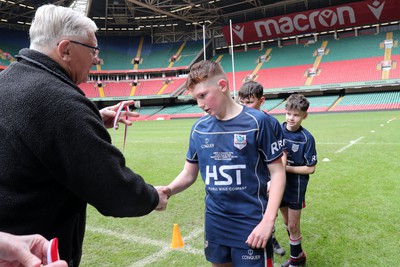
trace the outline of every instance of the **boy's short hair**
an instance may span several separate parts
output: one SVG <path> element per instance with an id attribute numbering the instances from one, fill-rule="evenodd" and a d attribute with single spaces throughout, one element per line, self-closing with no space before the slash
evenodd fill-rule
<path id="1" fill-rule="evenodd" d="M 219 63 L 209 60 L 203 60 L 196 63 L 191 67 L 190 72 L 188 75 L 188 78 L 185 85 L 187 89 L 191 89 L 197 85 L 198 84 L 213 78 L 218 78 L 227 79 L 223 69 Z"/>
<path id="2" fill-rule="evenodd" d="M 239 98 L 243 99 L 253 97 L 260 99 L 263 97 L 263 93 L 264 89 L 262 85 L 260 83 L 253 81 L 246 81 L 241 87 L 238 93 L 239 97 Z"/>
<path id="3" fill-rule="evenodd" d="M 306 97 L 304 95 L 300 94 L 293 94 L 288 97 L 288 98 L 285 106 L 286 110 L 294 109 L 304 111 L 302 112 L 307 112 L 308 109 L 310 104 Z"/>

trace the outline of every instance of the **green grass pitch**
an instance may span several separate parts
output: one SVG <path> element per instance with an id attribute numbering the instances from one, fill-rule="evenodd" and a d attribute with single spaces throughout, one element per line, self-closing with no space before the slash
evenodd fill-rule
<path id="1" fill-rule="evenodd" d="M 400 190 L 400 110 L 374 112 L 310 114 L 303 124 L 314 136 L 317 144 L 318 162 L 316 173 L 311 176 L 306 197 L 307 207 L 303 210 L 301 225 L 303 240 L 303 247 L 308 256 L 307 267 L 388 266 L 398 266 L 398 222 L 400 202 L 399 194 Z M 196 183 L 187 190 L 171 198 L 165 212 L 154 212 L 141 218 L 118 218 L 104 217 L 92 207 L 88 207 L 87 226 L 81 266 L 132 266 L 187 267 L 210 266 L 203 256 L 203 230 L 204 190 L 202 181 L 200 176 Z M 190 118 L 180 120 L 135 122 L 129 129 L 125 154 L 128 166 L 144 177 L 146 181 L 154 185 L 166 185 L 180 172 L 184 164 L 190 129 L 195 120 Z M 174 222 L 178 224 L 185 244 L 184 248 L 176 249 L 170 247 Z M 287 251 L 289 250 L 288 238 L 280 215 L 277 219 L 277 238 Z M 118 131 L 109 130 L 116 147 L 122 148 L 123 132 L 122 128 Z M 275 256 L 275 266 L 279 266 L 287 257 Z M 282 122 L 284 116 L 276 117 Z"/>

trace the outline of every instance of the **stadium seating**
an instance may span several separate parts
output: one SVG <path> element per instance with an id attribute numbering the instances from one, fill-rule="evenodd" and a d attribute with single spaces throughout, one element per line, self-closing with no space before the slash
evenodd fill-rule
<path id="1" fill-rule="evenodd" d="M 136 55 L 139 45 L 140 38 L 136 38 L 129 36 L 98 36 L 98 43 L 101 49 L 99 56 L 102 60 L 103 64 L 101 67 L 102 70 L 129 70 L 133 69 L 133 64 L 132 60 Z"/>
<path id="2" fill-rule="evenodd" d="M 112 97 L 129 96 L 131 91 L 132 85 L 132 83 L 128 82 L 106 82 L 108 83 L 103 83 L 103 88 L 105 97 Z"/>
<path id="3" fill-rule="evenodd" d="M 275 68 L 263 69 L 258 72 L 258 77 L 256 81 L 262 84 L 265 89 L 276 88 L 280 88 L 296 86 L 303 86 L 307 78 L 305 72 L 310 65 L 301 65 L 299 66 L 295 66 L 281 67 Z"/>
<path id="4" fill-rule="evenodd" d="M 184 118 L 199 117 L 205 114 L 204 113 L 196 104 L 181 104 L 183 105 L 173 106 L 169 106 L 164 108 L 152 116 L 158 117 L 162 117 L 166 115 L 169 119 L 174 118 Z"/>
<path id="5" fill-rule="evenodd" d="M 88 83 L 83 83 L 79 85 L 80 88 L 85 94 L 88 98 L 96 98 L 100 96 L 97 87 L 97 83 L 91 82 L 86 82 Z"/>
<path id="6" fill-rule="evenodd" d="M 280 48 L 275 46 L 270 53 L 270 59 L 267 63 L 263 65 L 262 69 L 278 68 L 283 67 L 295 66 L 304 65 L 312 65 L 315 59 L 314 53 L 320 46 L 322 42 L 318 42 L 307 46 L 300 44 L 296 45 L 296 44 L 288 46 L 284 46 Z"/>
<path id="7" fill-rule="evenodd" d="M 235 51 L 234 55 L 235 69 L 236 72 L 240 72 L 245 71 L 250 72 L 255 68 L 258 63 L 258 58 L 265 53 L 265 49 L 264 51 L 256 49 L 251 49 L 253 50 L 243 51 Z M 232 58 L 231 54 L 227 53 L 225 53 L 220 59 L 219 61 L 221 65 L 225 72 L 230 73 L 231 73 L 233 69 L 232 64 Z M 216 55 L 213 59 L 215 61 L 218 57 L 220 55 Z"/>
<path id="8" fill-rule="evenodd" d="M 164 90 L 163 91 L 159 91 L 158 94 L 171 94 L 173 93 L 180 88 L 186 82 L 186 78 L 179 78 L 175 77 L 173 78 L 168 78 L 168 83 Z"/>
<path id="9" fill-rule="evenodd" d="M 268 111 L 272 110 L 281 104 L 285 100 L 278 98 L 280 99 L 266 99 L 262 106 L 261 105 L 260 109 L 266 112 L 270 112 Z"/>
<path id="10" fill-rule="evenodd" d="M 155 79 L 153 80 L 139 80 L 135 93 L 135 95 L 139 96 L 148 95 L 156 95 L 158 92 L 162 87 L 164 83 L 164 79 Z"/>
<path id="11" fill-rule="evenodd" d="M 146 43 L 143 48 L 141 56 L 142 60 L 141 64 L 139 65 L 139 69 L 145 69 L 166 68 L 170 65 L 170 55 L 174 54 L 180 48 L 180 43 L 168 43 L 154 44 Z"/>
<path id="12" fill-rule="evenodd" d="M 152 44 L 146 38 L 141 53 L 141 62 L 138 67 L 138 69 L 154 69 L 182 66 L 186 67 L 190 65 L 203 48 L 202 41 L 194 41 L 171 43 L 164 43 Z M 174 61 L 170 60 L 174 57 L 172 56 L 177 56 Z"/>
<path id="13" fill-rule="evenodd" d="M 383 57 L 383 51 L 380 47 L 380 43 L 384 41 L 385 37 L 385 33 L 376 34 L 362 35 L 361 36 L 344 38 L 338 40 L 330 39 L 328 45 L 330 53 L 324 57 L 323 61 L 328 62 L 346 60 L 358 59 L 376 57 Z"/>
<path id="14" fill-rule="evenodd" d="M 391 92 L 363 93 L 353 94 L 348 94 L 341 98 L 337 95 L 315 96 L 306 96 L 310 103 L 309 113 L 327 112 L 350 111 L 400 109 L 400 91 L 393 91 Z M 195 104 L 182 104 L 182 105 L 163 107 L 146 107 L 152 111 L 151 115 L 143 115 L 141 110 L 138 111 L 141 115 L 141 119 L 153 119 L 162 118 L 164 119 L 202 117 L 205 113 Z M 272 115 L 280 115 L 286 112 L 285 108 L 286 100 L 278 97 L 277 99 L 266 99 L 265 103 L 261 106 L 261 110 L 265 111 Z"/>
<path id="15" fill-rule="evenodd" d="M 136 121 L 139 120 L 146 120 L 151 117 L 151 116 L 155 114 L 163 108 L 162 106 L 148 106 L 146 107 L 142 107 L 134 111 L 138 113 L 139 113 L 140 116 L 133 119 Z"/>
<path id="16" fill-rule="evenodd" d="M 393 91 L 391 92 L 364 93 L 356 94 L 349 94 L 344 97 L 331 111 L 352 111 L 371 110 L 396 109 L 400 109 L 400 91 Z"/>
<path id="17" fill-rule="evenodd" d="M 317 96 L 313 97 L 311 96 L 307 97 L 310 103 L 310 108 L 309 106 L 308 112 L 312 113 L 315 112 L 324 112 L 328 111 L 331 106 L 338 100 L 339 96 L 335 95 L 330 95 L 332 96 Z"/>
<path id="18" fill-rule="evenodd" d="M 377 69 L 377 66 L 383 58 L 377 57 L 373 57 L 371 58 L 364 58 L 349 60 L 345 60 L 329 62 L 322 62 L 319 66 L 320 74 L 314 77 L 313 81 L 313 85 L 324 84 L 346 83 L 379 80 L 381 79 L 381 71 Z"/>
<path id="19" fill-rule="evenodd" d="M 253 77 L 257 81 L 264 85 L 265 89 L 283 89 L 293 87 L 300 87 L 310 85 L 317 85 L 340 84 L 372 81 L 376 81 L 386 79 L 396 79 L 400 77 L 398 67 L 396 66 L 399 59 L 400 50 L 397 44 L 391 49 L 387 51 L 382 47 L 384 40 L 390 36 L 397 41 L 399 36 L 399 31 L 394 32 L 354 36 L 337 40 L 333 39 L 328 39 L 322 40 L 306 45 L 302 43 L 298 44 L 286 45 L 282 47 L 278 47 L 266 48 L 262 50 L 256 49 L 245 51 L 235 51 L 234 55 L 235 67 L 236 88 L 240 88 L 243 77 L 249 76 L 258 67 L 258 60 L 265 52 L 267 48 L 271 50 L 268 54 L 268 60 L 262 64 Z M 232 63 L 231 55 L 228 53 L 214 56 L 214 60 L 219 60 L 222 66 L 227 73 L 229 81 L 233 84 Z M 394 62 L 393 67 L 386 76 L 382 74 L 381 64 L 383 60 L 387 60 L 388 54 L 390 62 Z M 307 71 L 315 66 L 315 76 L 308 80 Z M 324 52 L 321 57 L 317 57 L 319 48 L 324 47 Z"/>
<path id="20" fill-rule="evenodd" d="M 306 86 L 319 86 L 323 87 L 357 83 L 374 83 L 387 79 L 400 79 L 400 48 L 398 44 L 400 31 L 396 31 L 356 36 L 350 33 L 347 38 L 343 32 L 338 40 L 324 36 L 316 42 L 285 43 L 280 47 L 251 48 L 235 51 L 234 56 L 235 68 L 233 74 L 232 57 L 230 53 L 216 54 L 212 59 L 220 62 L 227 74 L 231 91 L 237 92 L 245 80 L 252 79 L 262 84 L 266 92 L 290 92 Z M 101 70 L 101 79 L 105 78 L 100 87 L 96 82 L 90 81 L 79 86 L 89 98 L 150 96 L 162 94 L 176 96 L 178 91 L 187 96 L 188 91 L 179 90 L 187 79 L 183 76 L 177 78 L 178 73 L 165 73 L 161 70 L 179 66 L 183 71 L 198 58 L 202 58 L 203 40 L 152 44 L 149 37 L 115 36 L 98 36 L 98 41 L 101 48 L 100 56 L 102 64 L 91 69 L 95 71 Z M 399 108 L 398 94 L 391 92 L 377 92 L 379 93 L 347 94 L 338 101 L 339 93 L 334 96 L 310 96 L 310 112 L 340 111 L 373 109 L 374 110 Z M 21 48 L 29 46 L 29 40 L 26 32 L 1 29 L 0 36 L 8 36 L 0 39 L 0 65 L 6 67 Z M 158 106 L 148 108 L 152 113 L 140 117 L 169 116 L 168 118 L 203 115 L 202 111 L 195 104 L 185 104 L 181 107 L 174 107 L 163 109 Z M 266 100 L 262 108 L 273 114 L 284 113 L 284 98 Z M 114 78 L 108 79 L 107 74 L 122 71 L 131 71 L 117 83 Z M 393 46 L 386 50 L 383 42 L 387 39 L 393 40 Z M 312 79 L 308 76 L 310 69 L 314 71 Z M 133 86 L 133 76 L 137 81 L 137 85 Z M 134 58 L 139 58 L 139 64 L 135 64 Z M 318 51 L 323 47 L 323 53 L 319 55 Z M 383 72 L 385 66 L 390 68 Z M 151 74 L 146 74 L 149 70 Z"/>
<path id="21" fill-rule="evenodd" d="M 183 49 L 180 53 L 177 61 L 174 63 L 174 67 L 183 66 L 190 66 L 195 58 L 197 58 L 197 55 L 202 52 L 203 46 L 203 42 L 204 41 L 201 40 L 197 41 L 187 41 Z"/>

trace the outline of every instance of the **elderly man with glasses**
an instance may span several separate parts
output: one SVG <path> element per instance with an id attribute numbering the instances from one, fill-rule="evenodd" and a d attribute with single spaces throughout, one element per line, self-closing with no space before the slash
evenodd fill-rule
<path id="1" fill-rule="evenodd" d="M 30 29 L 30 49 L 21 49 L 16 61 L 0 74 L 0 180 L 0 231 L 19 235 L 42 234 L 46 239 L 58 238 L 60 257 L 72 267 L 79 265 L 85 229 L 86 205 L 91 204 L 103 215 L 117 217 L 132 217 L 146 215 L 155 209 L 164 210 L 167 203 L 167 197 L 162 187 L 154 187 L 144 181 L 144 179 L 126 166 L 123 154 L 111 143 L 111 139 L 106 127 L 112 126 L 118 106 L 114 106 L 99 110 L 93 102 L 87 98 L 77 85 L 86 81 L 90 69 L 97 61 L 99 50 L 95 34 L 97 27 L 92 20 L 68 8 L 51 5 L 45 5 L 38 8 Z M 128 110 L 121 114 L 120 122 L 127 124 L 132 122 L 125 118 L 135 114 Z M 128 100 L 125 105 L 134 104 Z"/>

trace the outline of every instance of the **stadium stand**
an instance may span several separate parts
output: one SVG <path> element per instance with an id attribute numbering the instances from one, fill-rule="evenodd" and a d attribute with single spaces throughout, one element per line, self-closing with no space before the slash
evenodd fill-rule
<path id="1" fill-rule="evenodd" d="M 169 106 L 164 108 L 152 116 L 152 117 L 159 118 L 166 118 L 170 119 L 177 118 L 185 118 L 200 117 L 204 115 L 204 112 L 195 104 L 181 104 L 183 105 L 173 106 Z"/>
<path id="2" fill-rule="evenodd" d="M 179 54 L 179 58 L 175 61 L 174 65 L 175 67 L 180 66 L 190 66 L 197 57 L 202 53 L 203 47 L 203 41 L 202 40 L 198 41 L 187 41 L 183 49 Z"/>
<path id="3" fill-rule="evenodd" d="M 169 94 L 173 93 L 181 88 L 181 86 L 185 83 L 186 79 L 187 78 L 181 78 L 176 77 L 172 78 L 166 78 L 164 82 L 167 86 L 161 92 L 161 90 L 157 93 L 160 94 Z"/>
<path id="4" fill-rule="evenodd" d="M 235 70 L 233 74 L 232 56 L 228 51 L 214 55 L 213 59 L 220 62 L 227 74 L 231 90 L 236 93 L 245 81 L 251 79 L 263 84 L 265 94 L 281 92 L 286 93 L 296 91 L 300 88 L 326 88 L 350 84 L 354 86 L 367 83 L 379 85 L 382 81 L 400 79 L 400 49 L 398 44 L 400 30 L 381 31 L 379 34 L 342 35 L 337 39 L 324 37 L 317 41 L 301 41 L 297 44 L 288 42 L 278 46 L 240 48 L 234 52 Z M 144 108 L 139 119 L 195 117 L 203 115 L 201 111 L 193 102 L 186 90 L 181 90 L 186 79 L 184 75 L 192 63 L 202 58 L 202 41 L 188 41 L 173 43 L 151 43 L 149 37 L 113 36 L 99 36 L 101 64 L 92 68 L 91 80 L 79 86 L 89 98 L 98 100 L 121 98 L 149 97 L 158 95 L 175 96 L 187 96 L 186 103 L 165 107 L 157 106 Z M 360 94 L 354 89 L 350 92 L 338 91 L 326 96 L 308 96 L 311 103 L 310 112 L 329 112 L 361 110 L 375 110 L 399 108 L 398 92 L 380 92 Z M 12 60 L 12 55 L 17 54 L 20 49 L 29 45 L 26 32 L 1 29 L 0 34 L 9 38 L 0 38 L 0 68 L 8 66 Z M 267 99 L 262 109 L 274 114 L 284 114 L 284 96 L 272 99 Z M 165 73 L 165 69 L 173 69 L 174 66 L 179 68 L 169 73 Z"/>
<path id="5" fill-rule="evenodd" d="M 330 111 L 352 111 L 375 110 L 400 109 L 400 91 L 393 91 L 391 92 L 366 93 L 354 94 L 349 94 L 344 96 L 343 99 Z"/>
<path id="6" fill-rule="evenodd" d="M 312 97 L 308 97 L 308 99 L 310 102 L 310 106 L 308 112 L 312 113 L 315 112 L 324 112 L 328 111 L 330 107 L 334 105 L 334 104 L 338 99 L 339 98 L 337 95 L 334 95 L 330 96 L 324 96 Z"/>
<path id="7" fill-rule="evenodd" d="M 377 65 L 382 58 L 380 57 L 374 57 L 370 58 L 364 58 L 349 60 L 345 60 L 330 62 L 322 62 L 320 65 L 320 74 L 314 77 L 313 83 L 314 85 L 323 84 L 347 83 L 354 82 L 359 82 L 379 80 L 381 79 L 381 72 L 377 69 Z"/>
<path id="8" fill-rule="evenodd" d="M 266 89 L 273 88 L 277 88 L 297 86 L 302 86 L 306 82 L 307 76 L 304 74 L 309 65 L 300 65 L 298 66 L 279 67 L 277 68 L 263 69 L 258 72 L 258 77 L 256 81 L 262 84 Z"/>
<path id="9" fill-rule="evenodd" d="M 136 38 L 129 36 L 98 36 L 98 43 L 101 49 L 101 50 L 99 55 L 103 63 L 100 70 L 128 70 L 133 69 L 133 60 L 139 47 L 140 38 Z M 96 68 L 91 68 L 94 70 Z"/>
<path id="10" fill-rule="evenodd" d="M 161 89 L 164 84 L 164 79 L 153 79 L 149 80 L 139 80 L 135 93 L 135 95 L 156 95 Z"/>
<path id="11" fill-rule="evenodd" d="M 270 53 L 270 59 L 267 64 L 263 65 L 262 69 L 266 69 L 283 67 L 303 65 L 312 65 L 315 59 L 314 52 L 321 46 L 321 42 L 316 43 L 312 44 L 306 46 L 302 44 L 297 44 L 284 46 L 280 48 L 275 46 Z"/>
<path id="12" fill-rule="evenodd" d="M 128 82 L 106 82 L 108 83 L 103 83 L 103 88 L 105 97 L 125 97 L 129 96 L 131 91 L 132 85 L 132 83 Z"/>
<path id="13" fill-rule="evenodd" d="M 142 107 L 134 111 L 138 113 L 139 113 L 140 116 L 135 118 L 134 120 L 136 121 L 139 120 L 145 120 L 147 119 L 158 112 L 164 107 L 161 106 L 149 106 L 145 107 Z"/>
<path id="14" fill-rule="evenodd" d="M 88 83 L 83 83 L 79 85 L 80 88 L 85 94 L 88 98 L 92 98 L 99 97 L 99 93 L 97 87 L 97 83 L 91 82 L 86 82 Z"/>
<path id="15" fill-rule="evenodd" d="M 263 84 L 266 89 L 286 88 L 313 85 L 341 84 L 374 81 L 400 78 L 397 66 L 399 50 L 397 43 L 389 50 L 385 49 L 382 45 L 387 38 L 398 39 L 399 31 L 383 32 L 379 34 L 373 34 L 347 37 L 336 40 L 332 38 L 311 43 L 302 43 L 269 48 L 235 51 L 235 86 L 239 89 L 245 77 L 249 77 Z M 213 56 L 213 60 L 219 60 L 228 75 L 229 80 L 233 85 L 233 80 L 231 54 L 227 53 Z M 392 67 L 385 76 L 382 67 L 384 61 Z M 263 54 L 267 54 L 267 61 L 260 66 L 258 60 Z M 308 77 L 309 69 L 314 71 L 312 78 Z M 322 48 L 323 54 L 318 54 Z"/>
<path id="16" fill-rule="evenodd" d="M 258 58 L 265 53 L 265 51 L 256 49 L 250 49 L 246 51 L 244 50 L 239 51 L 235 51 L 234 56 L 235 67 L 235 71 L 238 72 L 253 70 L 255 68 L 258 63 Z M 232 72 L 232 59 L 231 54 L 227 53 L 223 53 L 219 61 L 225 72 L 230 73 Z M 212 60 L 216 60 L 219 56 L 220 55 L 216 55 Z"/>
<path id="17" fill-rule="evenodd" d="M 240 88 L 244 82 L 247 76 L 251 75 L 252 74 L 252 70 L 249 70 L 245 71 L 239 71 L 234 73 L 232 72 L 225 73 L 229 81 L 230 89 L 231 92 L 235 92 L 239 91 Z"/>
<path id="18" fill-rule="evenodd" d="M 333 95 L 329 96 L 306 96 L 310 103 L 310 106 L 308 110 L 309 113 L 323 112 L 327 112 L 331 106 L 333 106 L 336 101 L 337 101 L 338 97 L 337 95 Z M 283 114 L 287 111 L 285 111 L 285 107 L 286 101 L 282 101 L 282 103 L 274 109 L 269 112 L 269 113 L 274 114 Z"/>
<path id="19" fill-rule="evenodd" d="M 393 91 L 391 92 L 384 92 L 364 93 L 350 94 L 340 97 L 337 95 L 315 96 L 306 96 L 310 102 L 309 113 L 329 112 L 352 111 L 377 110 L 400 109 L 400 91 Z M 181 104 L 181 105 L 162 107 L 163 106 L 145 107 L 137 110 L 141 116 L 134 120 L 174 119 L 179 118 L 197 118 L 203 116 L 204 112 L 195 104 Z M 273 115 L 278 115 L 285 114 L 285 107 L 286 101 L 282 98 L 275 99 L 267 99 L 261 107 L 261 110 Z"/>
<path id="20" fill-rule="evenodd" d="M 276 99 L 266 99 L 262 106 L 261 105 L 260 109 L 266 112 L 270 112 L 268 111 L 272 110 L 281 104 L 284 100 L 280 98 Z"/>
<path id="21" fill-rule="evenodd" d="M 168 43 L 152 44 L 147 41 L 144 44 L 141 56 L 143 61 L 139 65 L 139 69 L 146 69 L 167 68 L 169 65 L 171 56 L 176 53 L 179 49 L 182 43 Z"/>

